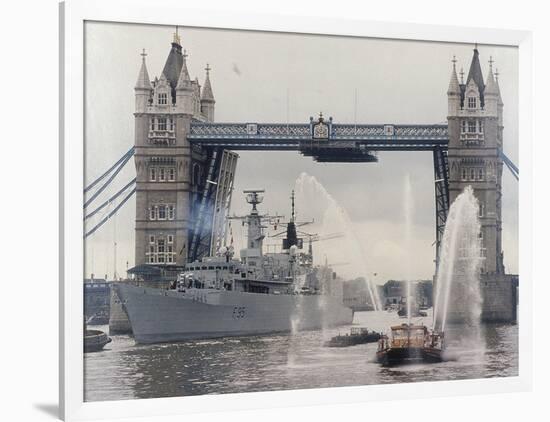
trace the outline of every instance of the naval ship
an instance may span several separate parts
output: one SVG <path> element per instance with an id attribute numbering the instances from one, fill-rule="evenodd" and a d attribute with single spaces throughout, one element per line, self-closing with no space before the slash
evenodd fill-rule
<path id="1" fill-rule="evenodd" d="M 235 259 L 233 246 L 221 247 L 214 256 L 205 257 L 197 261 L 186 264 L 185 269 L 168 289 L 144 287 L 121 283 L 114 286 L 130 321 L 135 341 L 142 344 L 180 341 L 231 336 L 257 335 L 281 332 L 291 332 L 351 324 L 353 319 L 353 310 L 343 304 L 343 283 L 328 265 L 314 267 L 311 240 L 307 252 L 303 251 L 303 238 L 298 237 L 294 208 L 294 195 L 292 195 L 292 216 L 281 234 L 286 234 L 279 252 L 263 252 L 266 224 L 281 224 L 278 219 L 273 223 L 273 217 L 260 214 L 257 207 L 263 200 L 264 190 L 245 190 L 246 200 L 253 207 L 248 215 L 240 217 L 234 216 L 229 218 L 240 219 L 247 228 L 247 245 L 240 252 L 240 259 Z"/>

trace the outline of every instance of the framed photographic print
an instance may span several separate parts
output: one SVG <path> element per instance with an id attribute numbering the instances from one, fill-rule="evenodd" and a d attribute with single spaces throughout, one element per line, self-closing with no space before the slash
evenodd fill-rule
<path id="1" fill-rule="evenodd" d="M 185 8 L 175 1 L 91 2 L 72 0 L 61 4 L 63 89 L 62 172 L 63 211 L 61 304 L 61 404 L 65 420 L 161 415 L 222 410 L 527 390 L 531 383 L 530 254 L 531 222 L 525 219 L 530 206 L 530 33 L 515 31 L 319 19 L 203 12 Z"/>

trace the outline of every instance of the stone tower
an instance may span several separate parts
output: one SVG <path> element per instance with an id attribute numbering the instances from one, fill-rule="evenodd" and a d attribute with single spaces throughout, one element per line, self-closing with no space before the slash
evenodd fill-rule
<path id="1" fill-rule="evenodd" d="M 203 184 L 206 174 L 204 168 L 205 152 L 192 150 L 187 139 L 191 121 L 212 121 L 214 116 L 214 99 L 210 82 L 208 66 L 203 96 L 197 79 L 191 80 L 187 66 L 187 55 L 182 49 L 180 38 L 176 32 L 161 76 L 151 81 L 146 67 L 146 53 L 142 52 L 142 63 L 135 89 L 135 145 L 136 191 L 135 264 L 182 265 L 187 261 L 189 231 L 192 225 L 190 218 L 190 205 L 193 197 Z"/>
<path id="2" fill-rule="evenodd" d="M 483 78 L 478 50 L 476 45 L 466 81 L 462 70 L 460 83 L 457 76 L 455 59 L 453 57 L 453 67 L 448 92 L 448 118 L 449 140 L 448 154 L 449 170 L 449 195 L 451 204 L 467 185 L 471 185 L 479 202 L 479 214 L 481 226 L 480 240 L 482 247 L 482 253 L 485 257 L 482 267 L 482 274 L 504 274 L 502 246 L 502 221 L 501 217 L 502 177 L 503 164 L 500 153 L 502 149 L 503 135 L 502 101 L 499 87 L 492 68 L 493 60 L 489 58 L 489 72 L 485 82 Z"/>

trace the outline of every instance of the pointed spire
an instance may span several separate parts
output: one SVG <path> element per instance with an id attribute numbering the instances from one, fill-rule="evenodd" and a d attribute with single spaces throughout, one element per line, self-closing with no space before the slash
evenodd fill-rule
<path id="1" fill-rule="evenodd" d="M 453 54 L 453 58 L 452 61 L 453 65 L 449 87 L 447 93 L 448 95 L 455 94 L 460 94 L 460 88 L 456 71 L 456 63 L 457 61 L 455 56 Z"/>
<path id="2" fill-rule="evenodd" d="M 137 81 L 135 87 L 135 89 L 152 89 L 151 81 L 150 80 L 147 69 L 146 63 L 146 59 L 145 59 L 147 55 L 145 51 L 145 49 L 144 48 L 141 54 L 142 58 L 142 62 L 140 70 Z"/>
<path id="3" fill-rule="evenodd" d="M 173 42 L 171 44 L 171 48 L 167 58 L 162 72 L 166 77 L 170 84 L 172 91 L 172 95 L 175 96 L 175 90 L 177 83 L 181 70 L 183 60 L 182 53 L 182 48 L 179 42 L 179 36 L 176 29 Z"/>
<path id="4" fill-rule="evenodd" d="M 500 74 L 497 67 L 495 74 L 495 83 L 498 96 L 498 101 L 499 105 L 503 105 L 500 88 L 499 83 L 499 76 Z"/>
<path id="5" fill-rule="evenodd" d="M 464 85 L 464 70 L 461 66 L 460 75 L 460 80 L 461 78 L 460 83 L 462 85 Z"/>
<path id="6" fill-rule="evenodd" d="M 205 68 L 206 72 L 206 76 L 204 86 L 202 90 L 202 96 L 201 100 L 208 100 L 213 101 L 214 97 L 209 76 L 211 68 L 210 67 L 208 63 Z"/>
<path id="7" fill-rule="evenodd" d="M 186 50 L 184 50 L 183 55 L 183 61 L 180 74 L 177 83 L 176 90 L 182 89 L 186 89 L 190 86 L 190 82 L 191 82 L 187 66 L 186 60 L 188 56 Z"/>
<path id="8" fill-rule="evenodd" d="M 176 28 L 173 39 L 173 44 L 175 44 L 179 46 L 181 46 L 181 41 L 180 37 L 178 33 L 178 26 L 176 26 Z"/>
<path id="9" fill-rule="evenodd" d="M 492 69 L 493 61 L 492 57 L 490 57 L 489 62 L 489 73 L 488 73 L 486 85 L 485 90 L 485 94 L 488 95 L 498 95 L 498 88 L 497 86 L 494 78 Z"/>
<path id="10" fill-rule="evenodd" d="M 477 47 L 477 42 L 475 45 L 474 52 L 467 79 L 466 84 L 469 84 L 472 79 L 475 82 L 481 94 L 483 92 L 484 88 L 483 76 L 479 59 L 479 53 Z"/>

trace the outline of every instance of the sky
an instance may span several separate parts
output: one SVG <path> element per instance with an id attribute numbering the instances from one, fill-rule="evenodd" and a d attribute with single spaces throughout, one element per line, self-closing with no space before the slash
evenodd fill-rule
<path id="1" fill-rule="evenodd" d="M 196 76 L 203 85 L 206 63 L 212 67 L 210 75 L 216 103 L 216 122 L 255 122 L 306 123 L 321 112 L 336 123 L 423 124 L 446 123 L 448 87 L 454 54 L 458 71 L 462 66 L 467 74 L 473 52 L 473 45 L 447 43 L 179 27 L 180 41 L 189 54 L 187 63 L 192 79 Z M 241 193 L 243 189 L 261 187 L 267 191 L 261 209 L 265 212 L 289 215 L 290 193 L 302 173 L 312 176 L 337 208 L 347 215 L 333 231 L 354 233 L 341 239 L 315 243 L 316 262 L 328 260 L 346 277 L 365 276 L 380 284 L 390 279 L 431 279 L 434 271 L 435 212 L 432 155 L 428 152 L 379 152 L 379 163 L 318 163 L 295 152 L 254 152 L 240 151 L 231 213 L 244 214 L 249 210 Z M 142 48 L 146 49 L 149 77 L 159 77 L 170 49 L 174 26 L 87 22 L 85 28 L 85 185 L 94 180 L 134 144 L 134 87 L 140 67 Z M 134 233 L 135 201 L 133 197 L 99 230 L 86 240 L 86 275 L 112 278 L 115 268 L 119 276 L 125 276 L 125 268 L 134 266 Z M 479 45 L 480 58 L 485 78 L 491 55 L 500 74 L 499 80 L 504 106 L 504 151 L 519 167 L 518 156 L 518 50 L 514 47 Z M 503 179 L 503 243 L 505 265 L 508 273 L 518 272 L 518 184 L 505 168 Z M 298 218 L 315 219 L 315 223 L 305 227 L 310 233 L 329 233 L 332 229 L 321 227 L 322 211 L 297 197 Z M 410 181 L 412 196 L 412 245 L 406 249 L 403 239 L 406 232 L 403 200 L 407 177 Z M 132 159 L 122 171 L 113 185 L 95 202 L 99 203 L 136 176 Z M 361 263 L 342 261 L 342 243 Z M 242 229 L 234 228 L 237 250 L 243 236 Z"/>

